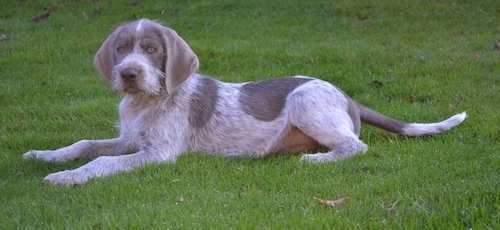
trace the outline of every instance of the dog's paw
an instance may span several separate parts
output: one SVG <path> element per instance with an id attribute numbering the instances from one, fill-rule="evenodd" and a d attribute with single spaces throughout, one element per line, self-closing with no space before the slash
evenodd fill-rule
<path id="1" fill-rule="evenodd" d="M 31 150 L 23 154 L 23 159 L 27 160 L 36 158 L 36 150 Z"/>
<path id="2" fill-rule="evenodd" d="M 31 150 L 23 154 L 23 158 L 26 160 L 31 159 L 38 159 L 47 162 L 56 162 L 61 163 L 59 162 L 64 162 L 74 159 L 67 154 L 58 150 Z"/>
<path id="3" fill-rule="evenodd" d="M 317 160 L 318 159 L 314 157 L 313 154 L 305 154 L 301 156 L 300 161 L 304 163 L 321 163 Z"/>
<path id="4" fill-rule="evenodd" d="M 47 162 L 51 162 L 56 161 L 56 157 L 54 153 L 53 152 L 55 151 L 47 150 L 31 150 L 22 155 L 25 160 L 30 159 L 39 159 Z"/>
<path id="5" fill-rule="evenodd" d="M 303 162 L 308 162 L 313 163 L 315 164 L 328 162 L 333 161 L 338 161 L 339 159 L 335 157 L 331 154 L 327 153 L 317 153 L 315 154 L 305 154 L 301 156 L 300 161 Z"/>
<path id="6" fill-rule="evenodd" d="M 50 174 L 44 178 L 43 183 L 46 184 L 63 186 L 67 186 L 79 184 L 82 184 L 88 181 L 89 177 L 84 173 L 78 172 L 75 171 L 77 170 L 64 170 L 66 171 L 62 171 Z"/>

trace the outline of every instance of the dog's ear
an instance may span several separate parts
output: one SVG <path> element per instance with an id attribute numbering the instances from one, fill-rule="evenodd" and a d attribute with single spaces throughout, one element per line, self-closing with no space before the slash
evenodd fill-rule
<path id="1" fill-rule="evenodd" d="M 101 75 L 105 77 L 108 81 L 112 82 L 112 69 L 115 63 L 114 62 L 113 51 L 114 53 L 114 45 L 119 29 L 118 27 L 108 38 L 107 38 L 101 47 L 96 54 L 94 58 L 94 67 L 98 70 Z"/>
<path id="2" fill-rule="evenodd" d="M 162 27 L 162 32 L 165 44 L 166 44 L 166 52 L 167 56 L 165 66 L 165 79 L 166 87 L 168 94 L 172 94 L 176 89 L 179 86 L 193 73 L 198 70 L 199 65 L 199 61 L 195 53 L 191 49 L 185 41 L 173 30 L 169 28 Z"/>

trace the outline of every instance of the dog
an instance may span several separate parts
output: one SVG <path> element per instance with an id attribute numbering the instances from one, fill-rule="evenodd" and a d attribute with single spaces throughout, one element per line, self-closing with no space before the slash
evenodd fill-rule
<path id="1" fill-rule="evenodd" d="M 465 111 L 440 122 L 427 124 L 415 123 L 410 124 L 390 118 L 357 103 L 335 86 L 322 80 L 305 76 L 299 76 L 242 83 L 225 83 L 197 73 L 200 61 L 185 41 L 173 30 L 149 19 L 141 19 L 118 27 L 105 41 L 94 57 L 94 66 L 111 85 L 114 91 L 125 95 L 119 106 L 119 137 L 105 140 L 81 140 L 69 146 L 54 150 L 30 150 L 22 156 L 26 159 L 34 158 L 49 162 L 63 162 L 83 158 L 94 159 L 79 168 L 49 174 L 44 179 L 45 183 L 57 185 L 69 185 L 86 183 L 91 178 L 102 177 L 121 172 L 127 172 L 150 163 L 174 162 L 179 156 L 188 151 L 235 157 L 261 157 L 271 154 L 289 153 L 294 154 L 327 149 L 325 153 L 302 154 L 301 161 L 317 163 L 342 160 L 355 154 L 367 152 L 367 146 L 359 139 L 361 121 L 396 134 L 411 136 L 420 136 L 440 133 L 462 123 L 466 117 Z"/>

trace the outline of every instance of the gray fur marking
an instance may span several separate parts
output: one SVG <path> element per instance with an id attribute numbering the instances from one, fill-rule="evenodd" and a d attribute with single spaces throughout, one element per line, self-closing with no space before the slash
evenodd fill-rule
<path id="1" fill-rule="evenodd" d="M 248 114 L 259 120 L 266 121 L 271 121 L 279 117 L 284 106 L 287 97 L 289 93 L 299 86 L 313 79 L 307 78 L 299 78 L 290 78 L 272 79 L 247 83 L 242 86 L 239 98 L 239 102 L 242 106 L 243 111 Z"/>
<path id="2" fill-rule="evenodd" d="M 346 95 L 346 99 L 347 97 L 349 100 L 349 105 L 347 111 L 352 121 L 353 125 L 353 131 L 359 138 L 361 127 L 360 110 L 358 105 L 351 99 Z"/>
<path id="3" fill-rule="evenodd" d="M 358 106 L 360 114 L 361 121 L 373 126 L 378 127 L 387 131 L 399 134 L 404 134 L 404 130 L 408 125 L 405 123 L 391 118 L 381 114 L 366 107 L 362 105 L 358 104 Z"/>
<path id="4" fill-rule="evenodd" d="M 340 160 L 360 152 L 366 152 L 367 147 L 358 137 L 360 120 L 389 131 L 411 136 L 419 136 L 439 133 L 462 123 L 466 117 L 466 113 L 457 114 L 443 121 L 435 123 L 414 123 L 408 124 L 395 120 L 354 102 L 350 101 L 328 82 L 300 76 L 293 78 L 238 84 L 225 83 L 195 74 L 199 64 L 196 55 L 175 31 L 147 19 L 142 19 L 134 23 L 118 28 L 105 41 L 94 58 L 94 66 L 111 84 L 114 90 L 126 94 L 119 106 L 120 125 L 120 137 L 103 140 L 81 140 L 71 145 L 54 150 L 31 150 L 22 155 L 24 159 L 36 158 L 48 162 L 63 162 L 83 158 L 96 159 L 76 169 L 51 173 L 45 177 L 44 183 L 59 185 L 83 184 L 90 179 L 130 171 L 150 163 L 174 162 L 179 156 L 189 151 L 230 156 L 260 157 L 275 153 L 288 152 L 292 153 L 313 150 L 322 144 L 329 151 L 302 155 L 301 160 L 317 163 Z M 137 77 L 127 74 L 128 68 L 133 68 Z M 129 55 L 113 59 L 117 53 Z M 123 70 L 126 76 L 119 76 Z M 162 32 L 155 37 L 155 32 Z"/>
<path id="5" fill-rule="evenodd" d="M 189 105 L 190 107 L 189 122 L 193 127 L 198 128 L 202 128 L 210 119 L 215 110 L 216 105 L 219 97 L 218 94 L 218 87 L 216 81 L 210 78 L 206 77 L 200 77 L 200 83 L 196 86 L 195 93 L 192 94 Z"/>

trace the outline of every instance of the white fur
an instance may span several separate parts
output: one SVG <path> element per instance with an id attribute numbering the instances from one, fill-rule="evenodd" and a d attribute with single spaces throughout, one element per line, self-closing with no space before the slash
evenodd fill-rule
<path id="1" fill-rule="evenodd" d="M 450 129 L 464 121 L 466 117 L 467 117 L 466 112 L 461 112 L 463 113 L 457 114 L 443 121 L 435 123 L 423 124 L 414 123 L 409 125 L 404 131 L 405 136 L 406 135 L 413 136 L 417 136 L 435 134 L 443 132 Z"/>
<path id="2" fill-rule="evenodd" d="M 139 21 L 136 28 L 136 32 L 139 33 L 142 27 L 142 24 L 144 20 L 139 20 Z"/>
<path id="3" fill-rule="evenodd" d="M 326 153 L 304 154 L 301 159 L 306 161 L 319 162 L 340 160 L 357 153 L 367 151 L 367 145 L 358 139 L 360 117 L 372 116 L 372 120 L 380 119 L 379 115 L 365 112 L 370 110 L 365 108 L 360 111 L 359 106 L 336 87 L 325 81 L 302 76 L 286 79 L 282 82 L 297 80 L 305 82 L 288 91 L 284 103 L 279 114 L 274 117 L 270 111 L 277 108 L 273 107 L 268 111 L 245 110 L 247 103 L 262 103 L 262 98 L 242 99 L 243 94 L 253 93 L 248 89 L 249 83 L 225 83 L 197 74 L 198 60 L 190 48 L 174 31 L 148 20 L 144 19 L 118 28 L 105 42 L 96 55 L 95 64 L 100 73 L 109 80 L 114 90 L 126 94 L 119 106 L 120 126 L 120 137 L 107 140 L 82 140 L 72 145 L 55 150 L 33 150 L 23 154 L 24 158 L 34 158 L 51 162 L 63 162 L 81 158 L 95 159 L 79 168 L 50 174 L 44 179 L 45 183 L 64 185 L 86 183 L 89 179 L 132 170 L 147 163 L 173 162 L 182 154 L 189 151 L 238 157 L 260 157 L 275 153 L 301 153 L 322 146 L 328 149 Z M 431 124 L 397 124 L 403 127 L 401 134 L 412 135 L 422 135 L 438 133 L 461 123 L 465 118 L 465 112 L 442 122 Z M 128 33 L 137 41 L 130 47 L 125 47 L 127 51 L 126 56 L 115 63 L 113 53 L 116 52 L 115 41 L 121 33 Z M 142 37 L 153 34 L 144 32 L 149 29 L 163 33 L 162 37 L 156 37 L 149 54 L 140 44 Z M 265 80 L 257 89 L 257 93 L 252 95 L 268 95 L 273 90 Z M 163 57 L 155 52 L 168 52 L 166 64 L 158 64 L 158 58 Z M 126 78 L 124 73 L 131 69 L 137 74 Z M 254 115 L 264 112 L 264 119 Z M 158 44 L 164 44 L 167 50 L 163 50 Z M 208 106 L 213 101 L 213 107 Z"/>

